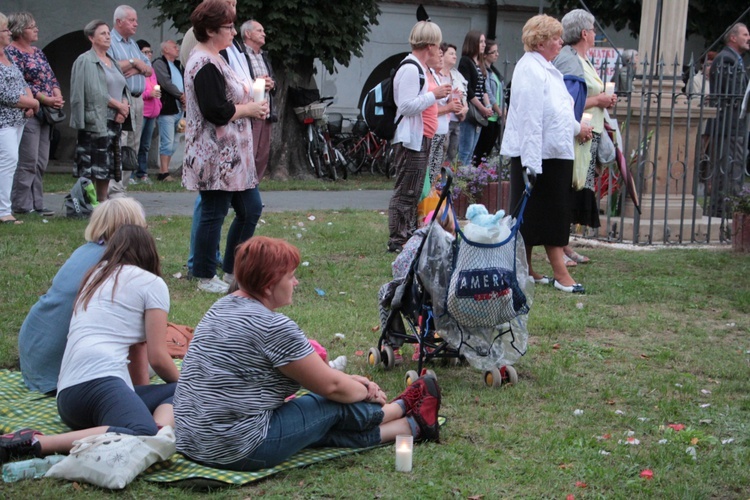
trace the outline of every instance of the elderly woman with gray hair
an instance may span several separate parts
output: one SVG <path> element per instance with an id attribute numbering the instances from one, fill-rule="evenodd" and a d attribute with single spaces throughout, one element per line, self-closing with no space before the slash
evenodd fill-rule
<path id="1" fill-rule="evenodd" d="M 575 156 L 572 183 L 575 190 L 572 206 L 572 223 L 598 228 L 600 224 L 595 191 L 596 161 L 601 135 L 604 129 L 605 110 L 616 103 L 617 96 L 604 93 L 605 86 L 588 57 L 588 51 L 594 47 L 596 33 L 594 16 L 582 9 L 574 9 L 562 18 L 563 33 L 562 37 L 565 45 L 553 63 L 564 76 L 568 90 L 576 103 L 576 117 L 579 121 L 584 111 L 591 115 L 590 124 L 594 130 L 591 142 L 575 143 Z M 565 249 L 566 264 L 571 265 L 589 262 L 588 258 L 580 255 L 567 245 Z"/>

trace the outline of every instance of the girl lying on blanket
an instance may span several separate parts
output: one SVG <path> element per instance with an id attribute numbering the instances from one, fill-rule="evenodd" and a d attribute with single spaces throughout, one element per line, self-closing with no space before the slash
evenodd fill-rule
<path id="1" fill-rule="evenodd" d="M 154 239 L 145 228 L 134 225 L 123 225 L 114 233 L 99 263 L 85 275 L 82 287 L 75 300 L 74 310 L 58 383 L 57 405 L 62 421 L 75 431 L 47 437 L 29 428 L 0 437 L 0 463 L 12 458 L 32 455 L 37 456 L 69 452 L 74 440 L 107 432 L 117 432 L 134 435 L 155 435 L 160 426 L 173 425 L 172 399 L 179 373 L 168 352 L 165 340 L 170 293 L 161 277 L 160 264 Z M 146 341 L 148 363 L 167 384 L 133 386 L 128 369 L 129 347 Z"/>
<path id="2" fill-rule="evenodd" d="M 294 273 L 300 262 L 300 250 L 283 240 L 256 236 L 241 244 L 236 250 L 234 273 L 239 289 L 217 301 L 200 322 L 184 359 L 174 401 L 177 443 L 177 450 L 197 462 L 211 467 L 241 471 L 253 471 L 282 463 L 303 448 L 328 446 L 360 448 L 394 440 L 397 434 L 410 434 L 419 439 L 438 439 L 437 413 L 440 405 L 440 391 L 434 378 L 420 378 L 390 404 L 378 385 L 361 376 L 346 374 L 331 368 L 314 351 L 306 336 L 293 321 L 275 310 L 292 303 L 294 288 L 298 283 Z M 309 390 L 310 394 L 284 402 L 288 394 L 298 391 L 301 386 Z"/>
<path id="3" fill-rule="evenodd" d="M 22 376 L 29 390 L 55 394 L 76 296 L 83 282 L 83 276 L 99 262 L 111 237 L 121 225 L 130 224 L 147 227 L 143 208 L 135 199 L 123 197 L 102 202 L 95 208 L 84 234 L 86 243 L 74 251 L 55 276 L 49 289 L 30 310 L 21 327 L 18 338 L 18 346 Z M 130 369 L 136 385 L 148 384 L 148 367 L 145 361 L 144 350 L 140 347 L 137 352 L 132 352 Z M 139 359 L 135 354 L 141 354 Z"/>

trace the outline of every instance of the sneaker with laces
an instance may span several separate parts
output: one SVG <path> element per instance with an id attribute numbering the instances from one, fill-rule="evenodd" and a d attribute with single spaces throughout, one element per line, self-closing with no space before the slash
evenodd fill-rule
<path id="1" fill-rule="evenodd" d="M 410 385 L 402 394 L 392 401 L 402 400 L 406 409 L 406 416 L 410 416 L 414 418 L 420 429 L 421 433 L 418 439 L 439 441 L 439 436 L 438 413 L 441 401 L 441 394 L 436 380 L 430 376 L 422 376 Z"/>
<path id="2" fill-rule="evenodd" d="M 34 457 L 41 458 L 41 446 L 35 436 L 43 434 L 41 432 L 26 428 L 12 433 L 0 436 L 0 465 L 11 459 L 30 457 Z"/>
<path id="3" fill-rule="evenodd" d="M 201 278 L 198 287 L 199 290 L 211 293 L 228 293 L 229 285 L 224 282 L 216 276 L 215 276 L 210 279 L 206 278 Z"/>

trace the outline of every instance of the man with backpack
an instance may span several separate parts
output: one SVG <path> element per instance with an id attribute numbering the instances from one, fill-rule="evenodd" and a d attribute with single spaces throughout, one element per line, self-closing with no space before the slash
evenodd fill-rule
<path id="1" fill-rule="evenodd" d="M 439 85 L 427 68 L 434 65 L 441 56 L 440 47 L 442 36 L 440 28 L 434 23 L 420 20 L 412 29 L 409 37 L 412 53 L 405 58 L 393 77 L 393 96 L 397 109 L 395 121 L 397 125 L 392 141 L 396 176 L 393 196 L 390 201 L 388 218 L 389 230 L 388 251 L 398 253 L 417 228 L 417 206 L 422 190 L 428 162 L 431 141 L 437 129 L 437 100 L 448 96 L 452 90 L 450 84 Z"/>

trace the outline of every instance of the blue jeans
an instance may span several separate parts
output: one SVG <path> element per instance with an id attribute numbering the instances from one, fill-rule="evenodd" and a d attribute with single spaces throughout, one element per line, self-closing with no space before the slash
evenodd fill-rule
<path id="1" fill-rule="evenodd" d="M 136 177 L 140 179 L 147 177 L 148 163 L 148 157 L 154 129 L 157 118 L 148 118 L 144 117 L 142 127 L 139 150 L 138 151 L 138 170 L 131 175 L 131 177 Z"/>
<path id="2" fill-rule="evenodd" d="M 458 150 L 458 159 L 462 165 L 467 165 L 471 164 L 472 157 L 478 140 L 481 133 L 482 127 L 471 124 L 466 120 L 460 123 L 459 141 Z"/>
<path id="3" fill-rule="evenodd" d="M 163 404 L 172 404 L 172 399 L 177 383 L 137 386 L 134 392 L 121 378 L 110 376 L 87 381 L 67 388 L 58 393 L 57 398 L 58 411 L 64 423 L 76 430 L 108 425 L 108 432 L 116 432 L 133 435 L 156 435 L 158 429 L 153 417 L 153 413 L 157 407 Z"/>
<path id="4" fill-rule="evenodd" d="M 314 394 L 308 394 L 285 403 L 273 412 L 265 439 L 248 457 L 229 464 L 204 464 L 216 468 L 243 471 L 252 471 L 275 466 L 285 461 L 304 448 L 325 447 L 361 448 L 379 444 L 381 439 L 379 426 L 382 422 L 384 415 L 381 405 L 362 402 L 347 404 L 337 403 Z"/>
<path id="5" fill-rule="evenodd" d="M 171 115 L 161 115 L 158 117 L 160 144 L 160 155 L 169 156 L 171 157 L 174 153 L 177 145 L 176 134 L 177 125 L 182 115 L 182 113 Z"/>
<path id="6" fill-rule="evenodd" d="M 262 203 L 259 191 L 257 188 L 234 192 L 213 190 L 201 191 L 202 204 L 200 221 L 198 225 L 194 248 L 194 256 L 192 272 L 196 278 L 212 278 L 216 273 L 217 261 L 215 252 L 220 239 L 222 226 L 231 204 L 235 212 L 235 216 L 228 231 L 222 268 L 225 273 L 233 273 L 235 247 L 253 236 L 256 225 L 262 212 Z"/>
<path id="7" fill-rule="evenodd" d="M 189 255 L 187 266 L 190 273 L 192 274 L 195 251 L 195 242 L 197 237 L 198 229 L 202 214 L 202 199 L 199 191 L 194 204 L 194 211 L 192 219 Z M 216 255 L 217 266 L 222 266 L 222 259 L 219 245 L 217 242 Z"/>

